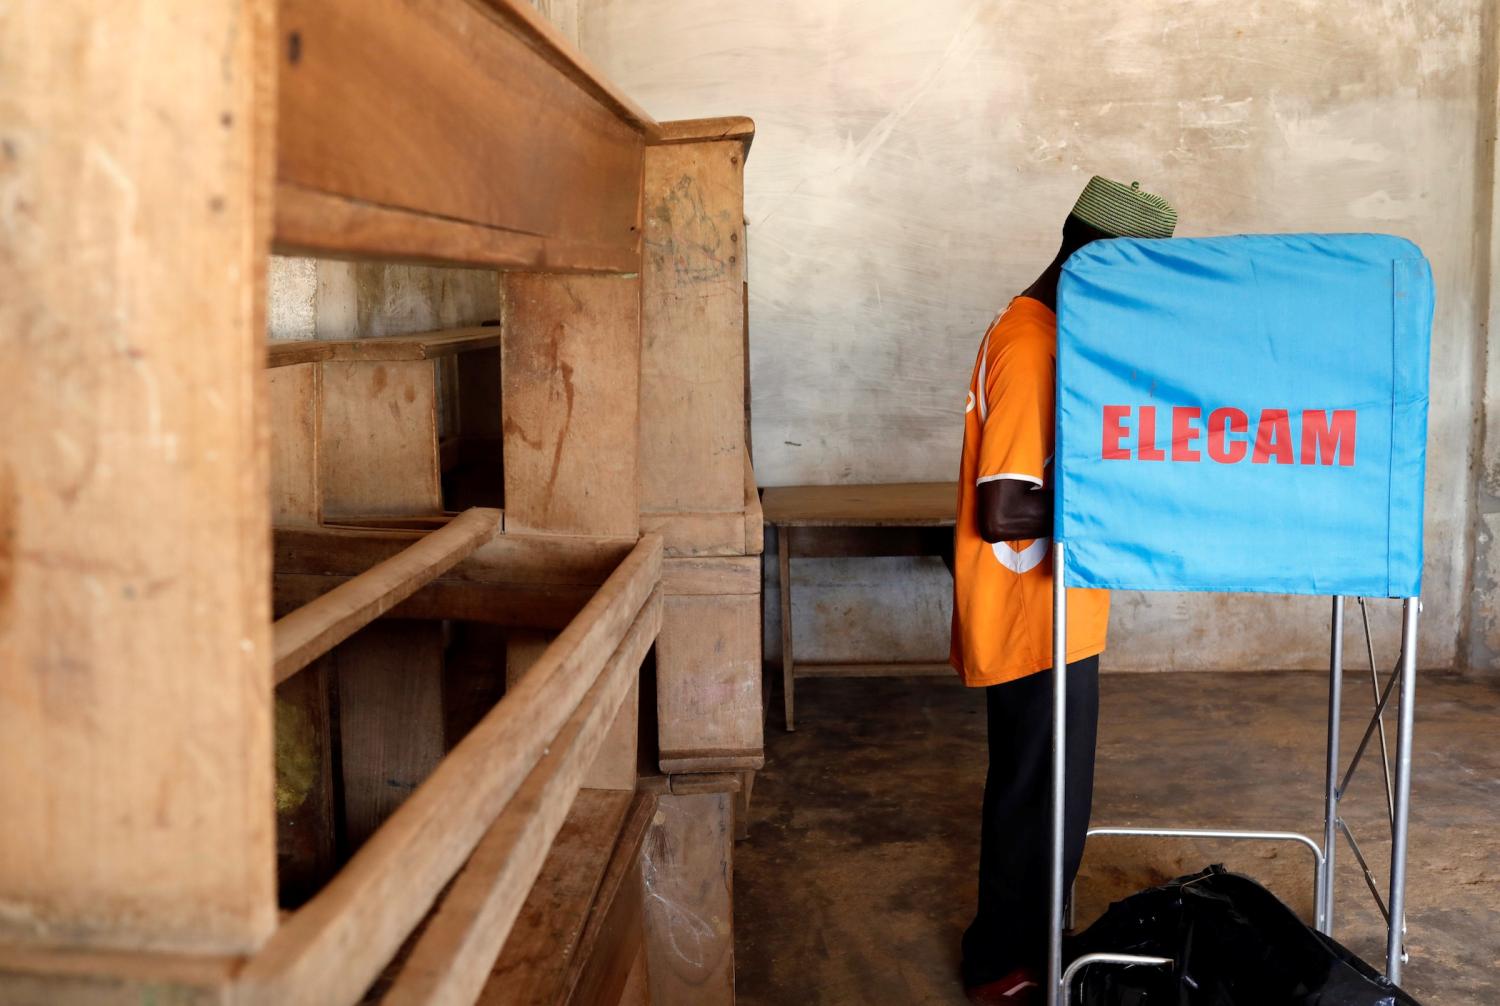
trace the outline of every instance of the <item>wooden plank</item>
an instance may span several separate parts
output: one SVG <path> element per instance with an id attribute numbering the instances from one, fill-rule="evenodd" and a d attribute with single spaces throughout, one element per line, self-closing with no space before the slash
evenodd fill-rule
<path id="1" fill-rule="evenodd" d="M 458 562 L 493 534 L 499 516 L 496 511 L 474 508 L 384 562 L 276 621 L 274 628 L 274 678 L 279 683 L 415 592 L 418 588 Z"/>
<path id="2" fill-rule="evenodd" d="M 894 484 L 769 487 L 763 493 L 764 520 L 778 526 L 852 526 L 951 527 L 955 519 L 957 488 L 953 483 L 892 483 Z"/>
<path id="3" fill-rule="evenodd" d="M 386 513 L 398 515 L 442 512 L 438 448 L 435 374 L 431 361 L 369 363 L 322 363 L 320 461 L 323 515 L 330 520 L 345 514 L 368 515 Z"/>
<path id="4" fill-rule="evenodd" d="M 733 141 L 739 143 L 747 155 L 755 134 L 755 124 L 752 118 L 741 116 L 722 117 L 676 120 L 661 123 L 659 135 L 652 141 L 653 145 L 696 143 L 711 141 Z"/>
<path id="5" fill-rule="evenodd" d="M 761 688 L 761 650 L 758 594 L 668 596 L 665 606 L 662 631 L 656 647 L 657 710 L 660 763 L 664 771 L 713 771 L 760 767 L 764 763 Z"/>
<path id="6" fill-rule="evenodd" d="M 732 1006 L 734 999 L 733 907 L 732 894 L 733 847 L 733 792 L 687 795 L 660 795 L 654 822 L 643 848 L 648 966 L 652 1006 Z"/>
<path id="7" fill-rule="evenodd" d="M 746 515 L 741 508 L 733 511 L 674 513 L 643 511 L 640 517 L 641 532 L 660 534 L 667 544 L 667 554 L 671 556 L 719 556 L 744 554 L 746 535 Z"/>
<path id="8" fill-rule="evenodd" d="M 141 1003 L 162 1004 L 166 1006 L 227 1006 L 231 1001 L 228 989 L 167 983 L 151 980 L 122 979 L 107 975 L 87 976 L 43 976 L 0 972 L 0 1000 L 10 1006 L 137 1006 Z"/>
<path id="9" fill-rule="evenodd" d="M 834 677 L 956 677 L 956 672 L 949 664 L 936 662 L 852 663 L 817 663 L 799 662 L 794 665 L 794 673 L 797 678 Z"/>
<path id="10" fill-rule="evenodd" d="M 134 983 L 164 987 L 224 988 L 229 985 L 242 961 L 238 955 L 107 950 L 81 950 L 73 948 L 35 947 L 0 944 L 0 975 L 70 976 L 118 981 L 123 985 Z M 8 1004 L 12 1000 L 0 999 Z"/>
<path id="11" fill-rule="evenodd" d="M 577 967 L 585 926 L 634 799 L 634 793 L 582 788 L 577 794 L 493 966 L 489 969 L 475 1002 L 481 1006 L 511 1006 L 515 1004 L 556 1004 L 562 999 L 569 972 Z"/>
<path id="12" fill-rule="evenodd" d="M 765 762 L 763 748 L 729 748 L 680 750 L 661 753 L 658 767 L 663 771 L 675 774 L 713 774 L 736 773 L 742 770 L 758 770 L 764 767 Z"/>
<path id="13" fill-rule="evenodd" d="M 392 362 L 430 360 L 500 346 L 499 326 L 475 326 L 465 328 L 351 339 L 310 341 L 298 340 L 274 340 L 268 343 L 268 366 L 275 367 L 314 361 L 365 362 Z"/>
<path id="14" fill-rule="evenodd" d="M 636 778 L 639 701 L 639 686 L 633 683 L 629 693 L 622 703 L 598 756 L 590 767 L 583 784 L 589 788 L 615 790 L 633 790 Z M 505 670 L 507 686 L 512 688 L 530 670 L 556 635 L 526 627 L 508 633 L 505 642 Z"/>
<path id="15" fill-rule="evenodd" d="M 548 750 L 572 749 L 554 742 L 660 582 L 661 539 L 644 538 L 532 670 L 439 765 L 435 771 L 315 898 L 291 916 L 248 963 L 240 976 L 245 1003 L 281 1006 L 351 1002 L 361 994 L 429 909 L 437 895 Z"/>
<path id="16" fill-rule="evenodd" d="M 373 529 L 382 530 L 405 530 L 425 532 L 437 529 L 449 523 L 456 514 L 448 512 L 438 514 L 386 515 L 341 515 L 325 522 L 318 527 L 325 528 Z"/>
<path id="17" fill-rule="evenodd" d="M 654 594 L 642 608 L 587 693 L 496 820 L 487 829 L 471 857 L 418 940 L 384 1002 L 389 1006 L 473 1002 L 483 985 L 574 800 L 581 778 L 602 744 L 609 725 L 660 625 L 660 594 Z M 539 680 L 537 668 L 517 689 Z"/>
<path id="18" fill-rule="evenodd" d="M 409 256 L 415 249 L 386 223 L 370 224 L 370 212 L 425 215 L 429 227 L 445 222 L 479 227 L 497 237 L 506 232 L 533 245 L 541 267 L 575 264 L 552 256 L 580 248 L 587 264 L 610 252 L 629 260 L 639 255 L 638 197 L 643 141 L 640 123 L 628 122 L 562 73 L 517 28 L 519 21 L 459 0 L 282 0 L 278 133 L 278 204 L 277 235 L 281 242 L 328 251 Z M 316 195 L 359 201 L 345 207 L 345 220 L 285 189 L 290 183 Z M 439 243 L 434 258 L 475 261 L 471 240 L 452 250 Z M 503 12 L 517 5 L 496 1 L 492 7 Z"/>
<path id="19" fill-rule="evenodd" d="M 745 464 L 745 555 L 761 555 L 764 550 L 764 515 L 754 470 L 751 461 L 747 442 Z"/>
<path id="20" fill-rule="evenodd" d="M 632 684 L 630 691 L 622 703 L 603 745 L 582 784 L 587 788 L 617 790 L 634 790 L 636 777 L 639 710 L 639 689 L 637 684 Z M 507 686 L 512 688 L 528 672 L 555 638 L 555 634 L 524 628 L 508 633 L 505 642 L 505 671 Z"/>
<path id="21" fill-rule="evenodd" d="M 739 143 L 726 141 L 654 147 L 647 150 L 644 183 L 645 244 L 642 267 L 641 420 L 641 504 L 644 512 L 744 511 L 744 462 L 743 235 L 743 151 Z M 742 552 L 743 525 L 731 551 Z"/>
<path id="22" fill-rule="evenodd" d="M 370 204 L 357 199 L 317 192 L 288 182 L 276 185 L 275 216 L 275 250 L 281 253 L 324 256 L 347 255 L 433 265 L 464 265 L 502 269 L 544 270 L 555 273 L 629 273 L 639 269 L 640 256 L 636 247 L 620 248 L 577 243 Z"/>
<path id="23" fill-rule="evenodd" d="M 607 79 L 547 17 L 543 16 L 535 6 L 525 0 L 479 0 L 509 23 L 510 27 L 551 65 L 559 69 L 571 80 L 617 114 L 624 121 L 634 124 L 649 142 L 655 142 L 662 134 L 662 126 L 626 93 Z"/>
<path id="24" fill-rule="evenodd" d="M 269 340 L 266 345 L 266 366 L 271 369 L 275 369 L 331 360 L 334 355 L 329 342 L 309 339 L 285 339 L 281 340 Z"/>
<path id="25" fill-rule="evenodd" d="M 226 955 L 64 950 L 0 946 L 0 1001 L 10 1006 L 139 1006 L 148 1002 L 168 1006 L 228 1006 L 232 1001 L 232 979 L 240 958 Z"/>
<path id="26" fill-rule="evenodd" d="M 269 64 L 271 9 L 257 0 L 212 0 L 165 11 L 157 4 L 130 0 L 118 4 L 8 4 L 0 25 L 5 223 L 0 233 L 0 369 L 7 377 L 0 403 L 0 819 L 0 942 L 229 953 L 253 949 L 276 923 L 270 675 L 267 426 L 262 392 L 268 188 L 271 172 Z"/>
<path id="27" fill-rule="evenodd" d="M 270 451 L 271 510 L 273 523 L 286 526 L 317 526 L 320 519 L 321 500 L 318 462 L 320 370 L 315 366 L 293 366 L 270 371 L 267 376 L 271 424 Z"/>
<path id="28" fill-rule="evenodd" d="M 638 683 L 633 683 L 612 724 L 604 743 L 584 779 L 582 785 L 594 789 L 621 791 L 634 791 L 639 770 L 640 688 Z"/>
<path id="29" fill-rule="evenodd" d="M 705 793 L 738 793 L 741 789 L 743 772 L 689 772 L 647 776 L 640 780 L 641 791 L 660 794 L 669 793 L 680 795 L 689 795 Z"/>
<path id="30" fill-rule="evenodd" d="M 760 560 L 756 557 L 683 558 L 666 559 L 663 568 L 663 591 L 669 595 L 761 595 Z"/>
<path id="31" fill-rule="evenodd" d="M 364 627 L 332 651 L 337 674 L 345 849 L 356 851 L 432 772 L 445 753 L 445 730 L 441 686 L 444 663 L 443 625 L 433 622 L 384 621 Z"/>
<path id="32" fill-rule="evenodd" d="M 518 273 L 503 278 L 502 408 L 504 417 L 505 499 L 508 528 L 599 535 L 636 535 L 639 525 L 637 448 L 638 438 L 640 330 L 639 283 L 635 277 L 564 277 Z"/>
<path id="33" fill-rule="evenodd" d="M 570 1006 L 638 1003 L 645 990 L 630 992 L 631 975 L 638 967 L 644 981 L 644 888 L 642 874 L 643 844 L 655 814 L 656 798 L 650 794 L 636 794 L 594 901 L 567 982 L 565 1001 Z"/>

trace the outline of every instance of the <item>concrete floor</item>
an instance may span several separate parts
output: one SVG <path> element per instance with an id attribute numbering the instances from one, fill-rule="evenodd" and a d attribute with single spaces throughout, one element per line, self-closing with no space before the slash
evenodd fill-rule
<path id="1" fill-rule="evenodd" d="M 775 714 L 767 732 L 767 766 L 756 782 L 747 840 L 736 846 L 737 1000 L 744 1006 L 803 1004 L 960 1004 L 965 1001 L 956 979 L 958 938 L 973 908 L 984 756 L 983 696 L 943 679 L 810 679 L 798 682 L 798 732 L 787 735 Z M 1104 676 L 1095 823 L 1247 827 L 1320 833 L 1327 678 L 1309 673 L 1177 674 Z M 1404 986 L 1429 1006 L 1500 1003 L 1500 687 L 1428 673 L 1419 680 L 1408 927 L 1410 952 Z M 1079 885 L 1079 922 L 1085 924 L 1119 896 L 1217 861 L 1256 877 L 1306 916 L 1311 911 L 1310 856 L 1299 846 L 1234 847 L 1194 842 L 1099 838 L 1090 843 Z M 1340 846 L 1335 935 L 1369 961 L 1384 962 L 1384 929 L 1353 857 Z M 1343 811 L 1379 879 L 1385 877 L 1389 845 L 1379 761 L 1366 756 Z M 1369 718 L 1369 672 L 1346 682 L 1346 759 Z"/>

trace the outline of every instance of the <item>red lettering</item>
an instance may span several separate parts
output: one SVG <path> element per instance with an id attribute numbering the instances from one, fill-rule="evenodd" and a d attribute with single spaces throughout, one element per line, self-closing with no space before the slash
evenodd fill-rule
<path id="1" fill-rule="evenodd" d="M 1291 464 L 1295 461 L 1292 445 L 1288 410 L 1283 409 L 1263 409 L 1257 427 L 1252 463 L 1263 464 L 1273 459 L 1280 464 Z"/>
<path id="2" fill-rule="evenodd" d="M 1172 461 L 1177 462 L 1199 462 L 1201 457 L 1200 452 L 1192 447 L 1193 442 L 1201 436 L 1200 432 L 1188 424 L 1199 420 L 1202 411 L 1195 407 L 1174 407 L 1172 411 Z"/>
<path id="3" fill-rule="evenodd" d="M 1145 461 L 1160 461 L 1165 459 L 1165 452 L 1155 445 L 1155 407 L 1149 406 L 1141 406 L 1138 428 L 1138 444 L 1137 459 Z"/>
<path id="4" fill-rule="evenodd" d="M 1325 411 L 1309 409 L 1303 412 L 1302 426 L 1301 465 L 1311 465 L 1320 462 L 1324 465 L 1332 465 L 1337 447 L 1337 462 L 1341 467 L 1354 465 L 1357 415 L 1356 410 L 1333 410 L 1331 425 Z"/>
<path id="5" fill-rule="evenodd" d="M 1209 456 L 1215 462 L 1228 464 L 1239 463 L 1246 456 L 1247 446 L 1243 441 L 1228 439 L 1228 432 L 1243 434 L 1248 431 L 1248 416 L 1237 408 L 1218 408 L 1211 413 L 1207 422 L 1206 450 Z"/>
<path id="6" fill-rule="evenodd" d="M 1157 444 L 1157 406 L 1104 405 L 1102 415 L 1101 458 L 1111 460 L 1167 461 L 1196 464 L 1204 455 L 1217 464 L 1236 464 L 1248 458 L 1255 464 L 1296 464 L 1352 467 L 1355 463 L 1357 411 L 1352 409 L 1332 410 L 1306 409 L 1301 412 L 1300 455 L 1297 450 L 1288 409 L 1267 408 L 1261 411 L 1252 437 L 1247 412 L 1230 406 L 1214 409 L 1204 422 L 1201 406 L 1171 406 L 1170 452 Z M 1125 442 L 1132 433 L 1131 418 L 1135 411 L 1135 451 Z"/>
<path id="7" fill-rule="evenodd" d="M 1124 421 L 1131 411 L 1131 406 L 1115 405 L 1104 405 L 1103 410 L 1103 430 L 1102 459 L 1129 460 L 1130 456 L 1129 449 L 1119 446 L 1129 430 Z"/>

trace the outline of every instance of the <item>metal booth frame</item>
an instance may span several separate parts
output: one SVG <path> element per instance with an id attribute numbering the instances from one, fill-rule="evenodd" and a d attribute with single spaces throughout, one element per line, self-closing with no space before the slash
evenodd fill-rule
<path id="1" fill-rule="evenodd" d="M 1402 628 L 1399 664 L 1384 686 L 1380 684 L 1364 597 L 1358 597 L 1370 666 L 1374 712 L 1348 767 L 1341 772 L 1341 732 L 1345 596 L 1331 597 L 1330 671 L 1323 841 L 1295 832 L 1163 827 L 1090 827 L 1087 835 L 1119 835 L 1261 841 L 1297 842 L 1312 850 L 1314 861 L 1315 929 L 1331 937 L 1335 915 L 1334 873 L 1338 832 L 1342 832 L 1387 923 L 1386 977 L 1398 984 L 1405 959 L 1405 897 L 1420 596 L 1402 597 Z M 1064 839 L 1067 654 L 1066 542 L 1053 540 L 1053 692 L 1048 989 L 1048 1006 L 1070 1006 L 1073 981 L 1084 968 L 1094 964 L 1172 966 L 1172 958 L 1118 953 L 1097 953 L 1080 956 L 1063 969 L 1062 944 L 1068 892 L 1064 890 Z M 1379 735 L 1392 837 L 1387 899 L 1383 901 L 1365 857 L 1351 831 L 1339 815 L 1339 806 L 1354 773 L 1374 737 Z M 1395 766 L 1391 766 L 1384 720 L 1385 709 L 1399 682 Z"/>

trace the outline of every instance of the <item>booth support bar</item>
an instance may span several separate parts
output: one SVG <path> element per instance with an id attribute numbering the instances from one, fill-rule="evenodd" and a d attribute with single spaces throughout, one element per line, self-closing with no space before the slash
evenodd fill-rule
<path id="1" fill-rule="evenodd" d="M 1332 936 L 1334 923 L 1334 871 L 1339 799 L 1340 740 L 1343 656 L 1343 627 L 1345 600 L 1342 596 L 1333 596 L 1331 611 L 1329 700 L 1325 800 L 1325 824 L 1323 840 L 1323 861 L 1319 875 L 1317 928 L 1325 935 Z"/>
<path id="2" fill-rule="evenodd" d="M 1066 777 L 1065 773 L 1067 686 L 1067 601 L 1065 583 L 1065 544 L 1060 540 L 1053 539 L 1053 652 L 1052 656 L 1053 700 L 1051 813 L 1051 881 L 1049 911 L 1048 1006 L 1057 1006 L 1063 989 L 1062 938 L 1064 896 L 1065 813 Z"/>
<path id="3" fill-rule="evenodd" d="M 1405 896 L 1415 703 L 1417 639 L 1419 623 L 1420 600 L 1417 596 L 1404 599 L 1398 731 L 1396 765 L 1395 798 L 1389 898 L 1389 921 L 1386 974 L 1392 982 L 1399 984 L 1404 956 Z"/>

